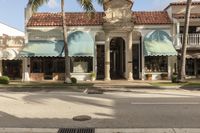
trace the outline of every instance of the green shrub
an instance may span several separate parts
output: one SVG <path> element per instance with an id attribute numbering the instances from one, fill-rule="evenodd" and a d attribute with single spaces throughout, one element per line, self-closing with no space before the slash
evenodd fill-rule
<path id="1" fill-rule="evenodd" d="M 1 76 L 0 79 L 0 84 L 9 84 L 10 80 L 9 77 L 5 76 Z"/>
<path id="2" fill-rule="evenodd" d="M 96 73 L 95 72 L 91 72 L 90 75 L 91 78 L 95 78 L 96 77 Z"/>
<path id="3" fill-rule="evenodd" d="M 177 83 L 178 81 L 178 75 L 177 74 L 173 74 L 171 78 L 172 83 Z"/>
<path id="4" fill-rule="evenodd" d="M 76 84 L 77 83 L 77 79 L 74 77 L 72 77 L 71 80 L 72 84 Z"/>

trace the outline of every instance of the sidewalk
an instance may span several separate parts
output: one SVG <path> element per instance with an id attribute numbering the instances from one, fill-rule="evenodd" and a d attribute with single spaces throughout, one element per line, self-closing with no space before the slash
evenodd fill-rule
<path id="1" fill-rule="evenodd" d="M 8 85 L 0 85 L 0 92 L 8 91 L 19 92 L 24 92 L 49 91 L 54 91 L 79 92 L 83 92 L 87 89 L 92 90 L 99 90 L 104 92 L 111 91 L 128 92 L 133 91 L 138 89 L 139 90 L 194 90 L 199 91 L 200 89 L 200 79 L 194 82 L 198 85 L 194 86 L 189 86 L 181 84 L 171 84 L 170 80 L 154 81 L 148 81 L 136 80 L 132 81 L 122 80 L 116 80 L 108 81 L 98 80 L 93 82 L 89 81 L 79 81 L 78 84 L 65 84 L 61 82 L 51 82 L 47 81 L 37 82 L 19 82 L 13 81 Z M 190 81 L 191 84 L 194 81 Z"/>
<path id="2" fill-rule="evenodd" d="M 144 80 L 146 81 L 140 80 L 129 81 L 125 80 L 121 80 L 103 81 L 95 81 L 93 86 L 101 89 L 105 91 L 128 91 L 136 89 L 148 89 L 165 90 L 185 90 L 200 90 L 200 80 L 198 79 L 195 80 L 189 80 L 189 82 L 187 83 L 171 83 L 171 81 L 169 80 L 158 80 L 152 81 Z"/>
<path id="3" fill-rule="evenodd" d="M 110 129 L 96 128 L 94 133 L 200 133 L 200 129 L 196 128 L 164 128 L 134 128 L 126 128 L 120 129 L 116 128 Z M 60 129 L 51 129 L 33 128 L 0 128 L 0 133 L 58 133 L 58 130 Z M 74 132 L 69 132 L 72 133 L 76 133 Z M 89 132 L 85 132 L 83 133 L 87 133 Z"/>

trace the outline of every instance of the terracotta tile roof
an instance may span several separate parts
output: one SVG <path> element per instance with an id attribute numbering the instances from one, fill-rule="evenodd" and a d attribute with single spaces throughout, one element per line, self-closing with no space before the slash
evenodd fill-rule
<path id="1" fill-rule="evenodd" d="M 134 23 L 137 25 L 141 25 L 160 24 L 170 24 L 172 23 L 167 13 L 168 12 L 159 11 L 161 12 L 133 12 Z M 89 19 L 88 15 L 84 13 L 66 13 L 66 22 L 67 26 L 92 26 L 103 25 L 104 18 L 103 20 L 104 13 L 102 12 L 97 12 L 99 13 L 95 13 L 95 17 L 93 19 Z M 30 19 L 27 25 L 27 27 L 44 26 L 62 26 L 62 18 L 60 13 L 35 13 Z"/>
<path id="2" fill-rule="evenodd" d="M 182 6 L 186 5 L 186 1 L 182 2 L 173 2 L 168 5 L 165 9 L 165 10 L 172 6 Z M 192 5 L 200 5 L 200 1 L 194 1 L 193 0 Z"/>
<path id="3" fill-rule="evenodd" d="M 186 5 L 186 1 L 182 2 L 173 2 L 169 4 L 171 5 Z M 200 5 L 200 1 L 194 1 L 193 0 L 192 5 Z"/>
<path id="4" fill-rule="evenodd" d="M 171 24 L 172 22 L 169 17 L 167 12 L 163 11 L 155 11 L 153 12 L 134 12 L 133 15 L 135 19 L 135 24 L 145 24 L 143 25 L 148 24 L 146 25 L 155 24 Z"/>
<path id="5" fill-rule="evenodd" d="M 172 16 L 177 19 L 184 19 L 185 18 L 185 14 L 183 13 L 181 14 L 173 14 Z M 200 17 L 200 13 L 191 13 L 190 16 L 191 19 L 199 19 Z"/>
<path id="6" fill-rule="evenodd" d="M 88 15 L 85 13 L 66 13 L 66 25 L 69 26 L 89 26 L 102 25 L 103 23 L 103 13 L 95 13 L 94 18 L 90 19 Z M 29 21 L 27 25 L 28 27 L 33 26 L 62 26 L 62 17 L 60 13 L 36 13 L 34 14 L 33 14 Z"/>

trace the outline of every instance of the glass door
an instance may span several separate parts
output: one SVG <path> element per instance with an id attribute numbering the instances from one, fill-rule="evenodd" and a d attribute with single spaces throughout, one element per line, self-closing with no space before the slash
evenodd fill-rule
<path id="1" fill-rule="evenodd" d="M 53 76 L 53 61 L 51 60 L 45 60 L 44 63 L 44 79 L 47 80 L 52 80 Z"/>
<path id="2" fill-rule="evenodd" d="M 104 45 L 97 45 L 97 79 L 104 79 L 104 72 L 105 68 L 104 70 L 105 64 L 104 66 L 105 58 L 105 52 L 104 47 L 105 49 Z"/>
<path id="3" fill-rule="evenodd" d="M 197 73 L 197 77 L 200 78 L 200 59 L 197 59 L 196 61 L 197 65 L 196 63 L 197 67 L 195 68 L 197 68 L 196 73 Z"/>

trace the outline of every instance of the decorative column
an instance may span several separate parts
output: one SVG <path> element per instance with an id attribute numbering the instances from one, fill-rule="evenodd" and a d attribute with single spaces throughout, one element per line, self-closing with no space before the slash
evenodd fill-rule
<path id="1" fill-rule="evenodd" d="M 22 75 L 22 81 L 30 81 L 30 58 L 24 58 L 23 61 Z"/>
<path id="2" fill-rule="evenodd" d="M 110 81 L 111 80 L 110 77 L 110 43 L 109 34 L 107 33 L 105 33 L 105 81 Z"/>
<path id="3" fill-rule="evenodd" d="M 97 33 L 92 33 L 92 35 L 94 43 L 94 51 L 93 64 L 93 73 L 94 71 L 97 75 L 97 46 L 95 38 Z"/>
<path id="4" fill-rule="evenodd" d="M 145 80 L 145 62 L 144 49 L 144 40 L 143 42 L 144 35 L 142 35 L 141 38 L 141 67 L 142 71 L 141 76 L 141 80 Z"/>
<path id="5" fill-rule="evenodd" d="M 180 23 L 178 21 L 176 24 L 176 44 L 178 47 L 182 44 L 181 43 L 180 40 L 181 42 L 180 37 Z"/>
<path id="6" fill-rule="evenodd" d="M 133 61 L 132 56 L 133 58 L 132 47 L 132 30 L 128 35 L 128 39 L 127 44 L 128 42 L 127 47 L 127 55 L 126 53 L 127 59 L 127 64 L 126 62 L 127 66 L 127 80 L 132 81 L 133 79 L 133 71 L 132 73 L 133 69 L 133 66 L 132 68 L 133 64 Z"/>

